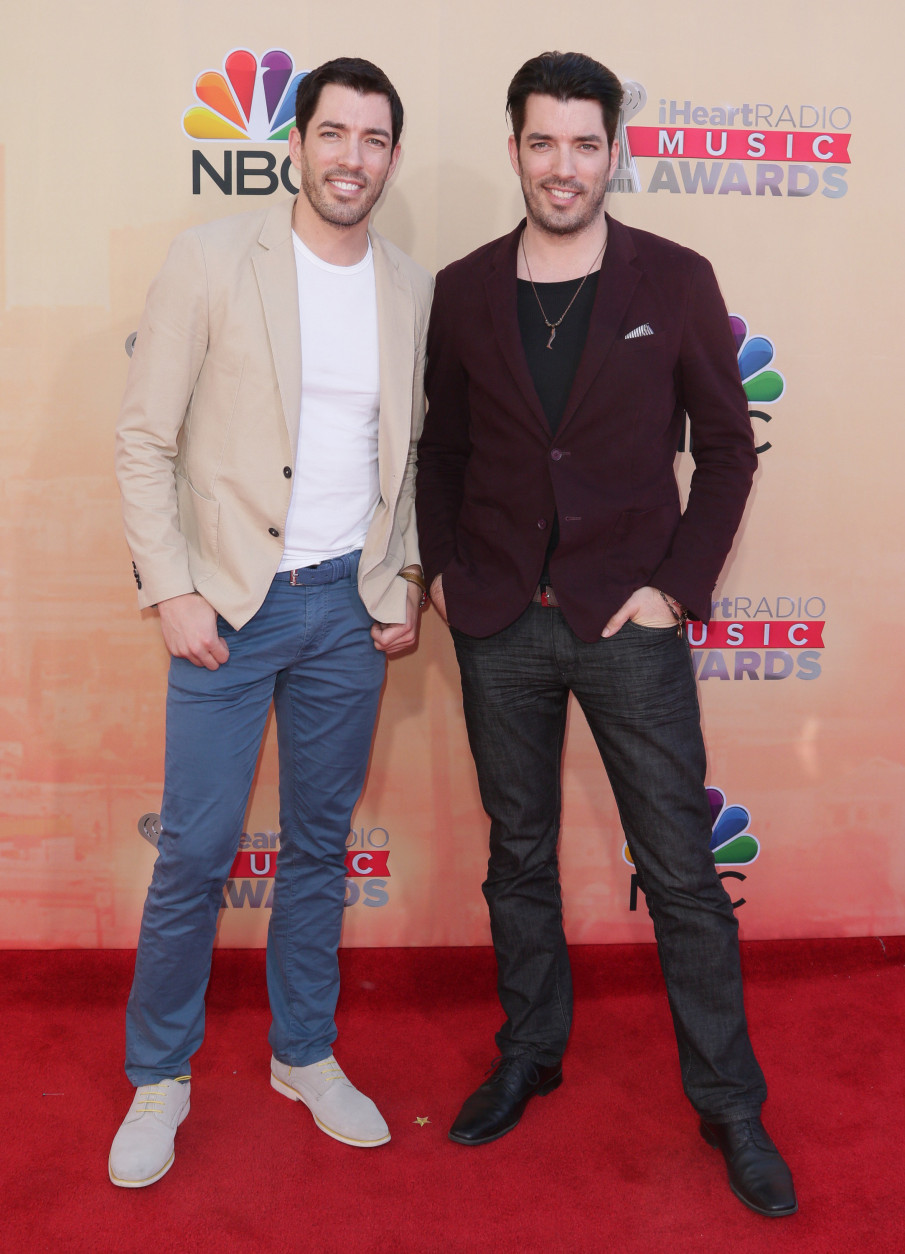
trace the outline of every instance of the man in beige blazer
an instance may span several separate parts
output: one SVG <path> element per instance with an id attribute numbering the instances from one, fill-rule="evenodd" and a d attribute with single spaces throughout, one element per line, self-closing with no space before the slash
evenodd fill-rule
<path id="1" fill-rule="evenodd" d="M 403 105 L 385 74 L 367 61 L 343 58 L 315 69 L 300 83 L 289 149 L 303 189 L 295 201 L 208 224 L 180 235 L 152 287 L 139 329 L 117 434 L 117 470 L 140 607 L 157 605 L 170 661 L 164 794 L 159 852 L 144 909 L 128 1015 L 126 1072 L 138 1091 L 110 1150 L 109 1175 L 114 1184 L 137 1188 L 152 1183 L 173 1165 L 175 1131 L 189 1111 L 189 1060 L 203 1038 L 204 998 L 222 889 L 236 851 L 268 709 L 275 706 L 280 762 L 280 848 L 267 950 L 272 1086 L 309 1107 L 320 1130 L 347 1144 L 376 1147 L 390 1138 L 376 1105 L 350 1085 L 332 1054 L 347 833 L 365 773 L 386 657 L 415 645 L 424 589 L 412 508 L 415 449 L 423 418 L 422 366 L 432 283 L 426 272 L 368 228 L 371 211 L 398 160 Z"/>

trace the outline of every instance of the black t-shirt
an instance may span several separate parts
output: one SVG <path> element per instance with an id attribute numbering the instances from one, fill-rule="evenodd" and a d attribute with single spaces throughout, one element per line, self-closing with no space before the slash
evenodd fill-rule
<path id="1" fill-rule="evenodd" d="M 538 306 L 538 297 L 548 320 L 554 322 L 562 316 L 581 283 L 580 278 L 563 282 L 534 284 L 536 295 L 529 280 L 517 280 L 517 307 L 520 333 L 530 373 L 551 431 L 555 435 L 561 422 L 586 340 L 599 277 L 598 271 L 588 277 L 556 333 L 552 346 L 547 350 L 550 333 Z M 549 583 L 549 563 L 559 539 L 558 515 L 554 515 L 541 583 Z"/>

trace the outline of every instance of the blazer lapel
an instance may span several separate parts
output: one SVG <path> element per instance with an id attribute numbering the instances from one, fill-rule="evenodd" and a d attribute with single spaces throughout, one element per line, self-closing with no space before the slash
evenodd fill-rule
<path id="1" fill-rule="evenodd" d="M 524 224 L 524 220 L 502 243 L 495 264 L 485 280 L 485 290 L 494 329 L 502 355 L 531 412 L 549 433 L 549 426 L 527 364 L 518 321 L 517 298 L 517 251 Z"/>
<path id="2" fill-rule="evenodd" d="M 603 366 L 620 328 L 636 286 L 640 279 L 640 272 L 633 264 L 635 253 L 629 234 L 621 224 L 607 216 L 608 228 L 608 240 L 591 315 L 587 338 L 559 429 L 560 433 L 574 415 Z"/>
<path id="3" fill-rule="evenodd" d="M 412 404 L 412 367 L 415 335 L 413 298 L 409 284 L 386 249 L 380 235 L 372 231 L 370 235 L 374 259 L 377 308 L 380 385 L 378 429 L 378 465 L 381 494 L 386 503 L 393 504 L 398 494 L 409 452 Z"/>
<path id="4" fill-rule="evenodd" d="M 302 371 L 297 276 L 291 228 L 292 202 L 279 203 L 269 212 L 259 238 L 259 250 L 252 258 L 261 296 L 266 326 L 271 347 L 284 415 L 294 463 L 297 453 Z"/>

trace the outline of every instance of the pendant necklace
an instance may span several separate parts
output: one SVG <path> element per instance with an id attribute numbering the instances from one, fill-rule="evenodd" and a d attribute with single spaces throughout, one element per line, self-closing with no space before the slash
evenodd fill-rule
<path id="1" fill-rule="evenodd" d="M 550 331 L 550 336 L 546 345 L 546 349 L 552 349 L 556 334 L 556 330 L 562 323 L 578 296 L 595 265 L 602 257 L 605 250 L 608 237 L 605 238 L 600 250 L 591 263 L 585 275 L 560 318 L 556 322 L 552 322 L 547 318 L 532 278 L 524 244 L 524 231 L 520 240 L 525 265 L 532 288 L 545 324 Z"/>

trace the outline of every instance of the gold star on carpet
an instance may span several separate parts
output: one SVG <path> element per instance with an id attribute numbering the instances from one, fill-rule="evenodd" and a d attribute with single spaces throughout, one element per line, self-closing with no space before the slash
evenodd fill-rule
<path id="1" fill-rule="evenodd" d="M 422 1127 L 427 1124 L 430 1123 L 430 1119 L 427 1117 L 416 1117 L 413 1122 L 417 1124 Z"/>

